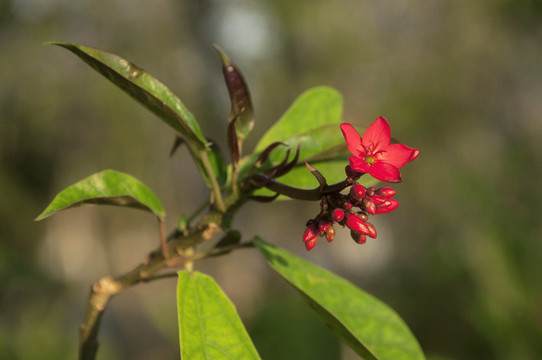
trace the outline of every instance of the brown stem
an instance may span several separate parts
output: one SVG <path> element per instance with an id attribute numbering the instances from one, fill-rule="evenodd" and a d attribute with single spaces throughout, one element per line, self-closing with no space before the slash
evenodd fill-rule
<path id="1" fill-rule="evenodd" d="M 227 254 L 232 251 L 236 249 L 255 247 L 251 240 L 250 242 L 247 242 L 213 249 L 207 252 L 193 254 L 195 255 L 180 258 L 177 264 L 179 266 L 183 266 L 186 262 L 200 260 L 208 258 Z M 161 279 L 169 278 L 177 276 L 177 271 L 173 271 L 151 276 L 152 277 L 140 280 L 143 282 L 148 282 Z"/>
<path id="2" fill-rule="evenodd" d="M 242 204 L 248 200 L 250 192 L 246 191 L 246 195 L 242 197 L 237 195 L 226 198 L 224 202 L 226 211 L 216 209 L 203 216 L 201 220 L 185 234 L 176 229 L 168 236 L 165 248 L 161 245 L 147 256 L 142 263 L 128 273 L 114 278 L 110 276 L 103 277 L 91 287 L 84 319 L 80 328 L 80 336 L 79 359 L 84 360 L 94 360 L 98 349 L 97 335 L 101 319 L 104 311 L 111 298 L 126 288 L 148 280 L 156 276 L 158 272 L 166 268 L 179 265 L 183 260 L 184 251 L 210 238 L 228 228 L 234 214 Z"/>
<path id="3" fill-rule="evenodd" d="M 320 187 L 311 190 L 295 188 L 276 181 L 262 174 L 252 174 L 252 180 L 256 186 L 262 186 L 282 195 L 285 195 L 293 199 L 309 201 L 319 201 L 323 195 L 336 192 L 339 192 L 349 186 L 346 180 L 332 185 L 327 185 L 320 189 Z"/>
<path id="4" fill-rule="evenodd" d="M 166 260 L 161 253 L 155 251 L 148 256 L 145 261 L 133 270 L 124 275 L 114 278 L 107 276 L 102 278 L 92 286 L 85 314 L 85 318 L 80 328 L 80 349 L 79 358 L 82 360 L 91 360 L 95 359 L 98 347 L 97 336 L 99 325 L 104 311 L 107 305 L 113 296 L 119 293 L 125 288 L 134 285 L 167 266 Z"/>

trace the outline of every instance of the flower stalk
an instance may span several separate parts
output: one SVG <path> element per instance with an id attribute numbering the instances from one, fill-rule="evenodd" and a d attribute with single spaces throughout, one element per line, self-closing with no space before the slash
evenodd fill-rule
<path id="1" fill-rule="evenodd" d="M 317 201 L 321 199 L 322 195 L 339 192 L 349 186 L 346 180 L 335 184 L 323 186 L 323 188 L 319 187 L 311 190 L 295 188 L 281 183 L 262 174 L 254 174 L 251 179 L 252 183 L 258 187 L 264 187 L 279 194 L 287 196 L 293 199 L 308 201 Z"/>

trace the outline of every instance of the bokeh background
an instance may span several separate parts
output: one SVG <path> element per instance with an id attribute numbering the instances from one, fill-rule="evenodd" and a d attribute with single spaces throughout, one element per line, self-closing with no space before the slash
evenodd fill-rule
<path id="1" fill-rule="evenodd" d="M 0 359 L 74 359 L 77 351 L 77 334 L 90 284 L 106 274 L 118 275 L 131 269 L 158 243 L 155 219 L 145 213 L 117 208 L 83 208 L 61 213 L 41 223 L 32 222 L 59 190 L 91 173 L 110 168 L 132 174 L 158 193 L 167 211 L 170 229 L 181 214 L 191 214 L 209 194 L 185 149 L 168 158 L 173 136 L 167 126 L 64 49 L 41 45 L 45 40 L 70 41 L 113 51 L 151 72 L 169 86 L 198 118 L 205 133 L 225 148 L 226 119 L 229 113 L 228 97 L 213 44 L 217 42 L 244 71 L 257 113 L 256 127 L 245 147 L 248 151 L 301 92 L 315 85 L 330 85 L 344 94 L 344 120 L 366 127 L 381 114 L 389 119 L 394 137 L 421 151 L 420 158 L 403 169 L 404 183 L 395 186 L 401 205 L 395 213 L 375 218 L 379 238 L 359 247 L 342 231 L 332 246 L 324 242 L 307 254 L 301 241 L 305 221 L 319 212 L 317 203 L 288 202 L 246 205 L 233 224 L 248 239 L 256 234 L 348 279 L 393 306 L 409 324 L 430 359 L 536 359 L 542 356 L 542 69 L 542 3 L 536 0 L 375 1 L 269 0 L 247 1 L 102 0 L 90 1 L 48 0 L 0 0 Z M 271 272 L 255 250 L 240 250 L 232 255 L 195 264 L 197 269 L 213 275 L 235 304 L 264 359 L 356 359 L 355 354 L 340 343 L 287 285 Z M 136 286 L 114 298 L 103 319 L 99 359 L 178 359 L 174 278 Z"/>

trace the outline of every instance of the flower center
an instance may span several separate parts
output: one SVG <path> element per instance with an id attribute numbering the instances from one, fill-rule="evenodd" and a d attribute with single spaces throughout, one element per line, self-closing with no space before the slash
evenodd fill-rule
<path id="1" fill-rule="evenodd" d="M 376 159 L 372 156 L 366 156 L 364 160 L 367 164 L 372 165 L 374 164 L 375 160 Z"/>
<path id="2" fill-rule="evenodd" d="M 362 146 L 365 151 L 365 156 L 364 160 L 368 165 L 372 166 L 377 160 L 376 161 L 376 156 L 380 153 L 384 153 L 387 151 L 383 150 L 375 151 L 377 147 L 378 144 L 375 144 L 371 142 L 368 146 Z"/>

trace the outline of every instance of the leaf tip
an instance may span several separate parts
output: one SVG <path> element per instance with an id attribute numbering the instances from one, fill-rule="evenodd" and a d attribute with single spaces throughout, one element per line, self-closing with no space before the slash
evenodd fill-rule
<path id="1" fill-rule="evenodd" d="M 48 208 L 46 209 L 36 217 L 32 220 L 36 222 L 43 220 L 51 215 L 51 213 L 52 212 L 48 211 Z"/>
<path id="2" fill-rule="evenodd" d="M 232 64 L 231 60 L 229 58 L 226 54 L 217 44 L 213 44 L 213 47 L 218 53 L 221 58 L 221 62 L 222 61 L 224 66 L 228 66 Z"/>
<path id="3" fill-rule="evenodd" d="M 53 45 L 65 47 L 69 44 L 65 42 L 51 41 L 46 41 L 41 44 L 43 45 Z"/>

